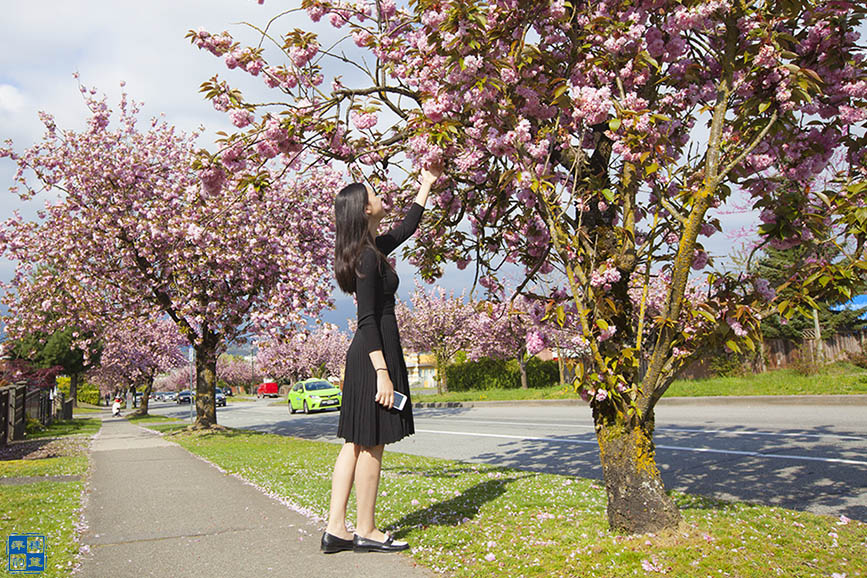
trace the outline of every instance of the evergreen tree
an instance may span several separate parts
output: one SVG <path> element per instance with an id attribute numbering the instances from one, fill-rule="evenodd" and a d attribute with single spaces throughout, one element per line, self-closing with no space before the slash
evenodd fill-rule
<path id="1" fill-rule="evenodd" d="M 45 369 L 59 366 L 65 374 L 70 377 L 70 397 L 73 401 L 73 406 L 77 406 L 77 387 L 81 374 L 99 364 L 102 347 L 100 343 L 93 340 L 87 352 L 78 347 L 73 347 L 73 343 L 78 337 L 78 331 L 72 327 L 49 334 L 34 332 L 14 342 L 11 348 L 12 358 L 29 360 L 36 368 Z"/>
<path id="2" fill-rule="evenodd" d="M 772 287 L 785 286 L 779 292 L 781 297 L 789 297 L 796 292 L 801 285 L 800 278 L 803 264 L 809 260 L 823 259 L 831 262 L 836 256 L 837 250 L 819 254 L 814 246 L 801 245 L 783 250 L 769 247 L 764 249 L 764 255 L 755 267 L 755 273 L 769 281 Z M 816 300 L 816 306 L 822 337 L 826 338 L 836 334 L 859 331 L 867 328 L 867 319 L 862 319 L 867 311 L 867 307 L 848 309 L 841 307 L 841 302 Z M 780 338 L 794 340 L 802 339 L 803 332 L 815 328 L 811 310 L 794 316 L 786 324 L 780 315 L 775 314 L 763 319 L 761 327 L 764 339 Z"/>

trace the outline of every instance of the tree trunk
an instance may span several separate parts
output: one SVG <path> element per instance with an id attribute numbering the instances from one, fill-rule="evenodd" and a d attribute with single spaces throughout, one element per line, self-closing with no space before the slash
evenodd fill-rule
<path id="1" fill-rule="evenodd" d="M 448 392 L 448 387 L 446 369 L 446 364 L 442 356 L 436 353 L 435 356 L 438 394 L 441 395 Z"/>
<path id="2" fill-rule="evenodd" d="M 765 359 L 765 345 L 764 338 L 759 332 L 759 337 L 758 339 L 759 343 L 757 365 L 757 373 L 764 373 L 767 371 L 767 367 Z"/>
<path id="3" fill-rule="evenodd" d="M 217 357 L 216 350 L 216 339 L 206 335 L 195 348 L 196 356 L 196 393 L 195 397 L 196 411 L 196 418 L 193 429 L 206 429 L 217 424 L 215 400 L 216 374 Z"/>
<path id="4" fill-rule="evenodd" d="M 521 389 L 528 390 L 528 383 L 526 365 L 527 363 L 525 353 L 523 350 L 519 355 L 518 359 L 520 370 Z"/>
<path id="5" fill-rule="evenodd" d="M 146 383 L 145 387 L 143 392 L 141 405 L 137 414 L 140 415 L 148 415 L 149 397 L 153 388 L 154 378 L 154 374 L 149 374 Z"/>
<path id="6" fill-rule="evenodd" d="M 74 408 L 78 408 L 77 399 L 77 394 L 79 375 L 77 372 L 70 375 L 70 383 L 69 396 L 72 401 L 72 405 Z"/>
<path id="7" fill-rule="evenodd" d="M 652 439 L 653 431 L 652 408 L 644 426 L 602 416 L 594 407 L 594 417 L 607 495 L 607 511 L 610 530 L 630 534 L 641 534 L 676 527 L 680 520 L 680 514 L 673 500 L 666 494 L 655 460 L 655 451 Z"/>
<path id="8" fill-rule="evenodd" d="M 556 349 L 557 349 L 558 363 L 559 379 L 560 385 L 564 385 L 566 380 L 565 377 L 565 365 L 562 354 L 562 351 L 560 347 L 559 342 L 557 342 Z"/>

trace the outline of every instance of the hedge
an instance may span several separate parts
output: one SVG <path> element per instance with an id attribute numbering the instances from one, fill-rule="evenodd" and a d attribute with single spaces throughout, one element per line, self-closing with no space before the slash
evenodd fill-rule
<path id="1" fill-rule="evenodd" d="M 97 386 L 88 382 L 80 377 L 77 390 L 77 398 L 79 402 L 87 403 L 95 405 L 99 405 L 99 390 Z M 58 390 L 64 393 L 64 399 L 69 399 L 70 377 L 66 376 L 59 376 L 57 379 Z"/>
<path id="2" fill-rule="evenodd" d="M 517 359 L 504 360 L 488 358 L 481 358 L 476 361 L 468 361 L 452 364 L 446 368 L 446 373 L 449 391 L 485 390 L 498 389 L 516 389 L 521 387 L 520 368 Z M 542 361 L 532 356 L 527 362 L 526 368 L 529 388 L 544 388 L 559 384 L 559 370 L 556 361 Z"/>

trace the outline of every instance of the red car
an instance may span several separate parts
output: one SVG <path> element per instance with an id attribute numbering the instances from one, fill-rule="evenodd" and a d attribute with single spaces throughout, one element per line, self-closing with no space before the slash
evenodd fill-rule
<path id="1" fill-rule="evenodd" d="M 270 397 L 279 397 L 278 386 L 277 382 L 264 382 L 258 386 L 257 393 L 257 397 L 259 398 L 267 396 Z"/>

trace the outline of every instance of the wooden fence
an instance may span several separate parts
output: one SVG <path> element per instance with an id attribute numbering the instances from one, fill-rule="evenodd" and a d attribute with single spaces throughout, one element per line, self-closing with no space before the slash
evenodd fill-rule
<path id="1" fill-rule="evenodd" d="M 821 354 L 816 340 L 805 339 L 800 342 L 786 339 L 766 339 L 762 345 L 764 353 L 757 353 L 753 359 L 744 362 L 752 373 L 760 373 L 767 370 L 788 368 L 798 364 L 801 355 L 807 355 L 810 363 L 829 363 L 846 360 L 851 352 L 855 354 L 867 352 L 867 330 L 858 333 L 838 334 L 822 341 Z M 713 377 L 712 359 L 705 357 L 691 364 L 678 374 L 679 379 L 699 379 Z"/>
<path id="2" fill-rule="evenodd" d="M 22 382 L 11 385 L 0 387 L 0 447 L 12 441 L 24 439 L 27 418 L 35 419 L 45 426 L 50 425 L 54 419 L 72 419 L 72 400 L 65 401 L 63 393 L 59 394 L 59 399 L 52 400 L 48 389 L 43 388 L 29 387 L 27 383 Z"/>
<path id="3" fill-rule="evenodd" d="M 779 369 L 789 367 L 798 362 L 800 355 L 810 355 L 810 361 L 827 363 L 846 360 L 849 354 L 863 352 L 867 349 L 867 330 L 859 333 L 845 334 L 838 334 L 822 341 L 821 352 L 821 360 L 819 354 L 820 350 L 816 340 L 805 340 L 800 343 L 789 340 L 781 339 L 766 340 L 764 344 L 765 360 L 768 369 Z"/>

